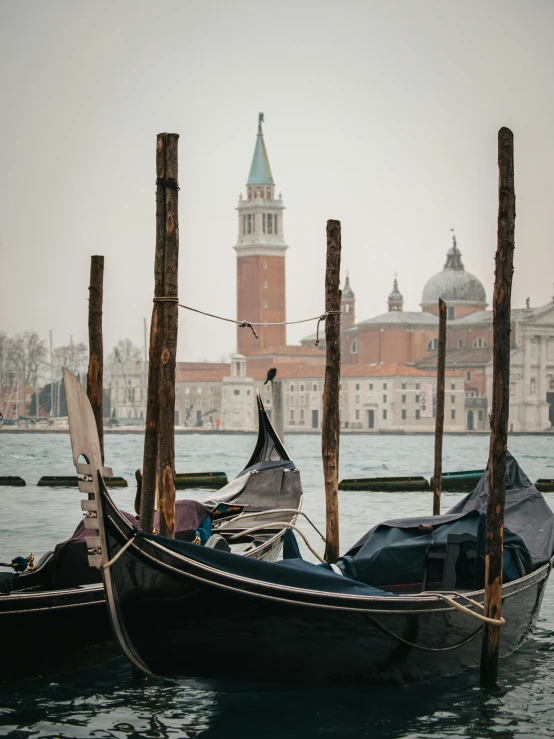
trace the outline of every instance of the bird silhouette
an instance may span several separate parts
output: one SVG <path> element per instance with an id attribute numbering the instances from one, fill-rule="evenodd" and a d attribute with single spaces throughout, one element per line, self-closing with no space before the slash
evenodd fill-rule
<path id="1" fill-rule="evenodd" d="M 271 381 L 275 378 L 277 373 L 277 369 L 273 367 L 268 370 L 266 380 L 264 381 L 264 385 Z"/>

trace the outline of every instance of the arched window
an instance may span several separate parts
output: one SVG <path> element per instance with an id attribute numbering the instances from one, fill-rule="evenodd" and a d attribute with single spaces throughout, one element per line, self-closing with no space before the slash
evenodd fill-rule
<path id="1" fill-rule="evenodd" d="M 487 343 L 484 339 L 480 337 L 473 342 L 473 348 L 482 348 L 487 347 Z"/>
<path id="2" fill-rule="evenodd" d="M 453 306 L 448 306 L 447 309 L 447 316 L 448 320 L 452 320 L 455 319 L 455 307 Z"/>
<path id="3" fill-rule="evenodd" d="M 434 338 L 429 341 L 427 346 L 428 350 L 437 350 L 438 348 L 438 338 Z"/>
<path id="4" fill-rule="evenodd" d="M 356 354 L 358 351 L 358 344 L 357 339 L 354 339 L 351 345 L 350 351 L 352 354 Z"/>

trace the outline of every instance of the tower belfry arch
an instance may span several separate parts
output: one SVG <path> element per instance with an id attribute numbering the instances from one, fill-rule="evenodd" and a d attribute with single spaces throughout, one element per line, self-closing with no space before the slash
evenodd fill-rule
<path id="1" fill-rule="evenodd" d="M 255 338 L 251 331 L 237 328 L 237 349 L 240 354 L 248 355 L 271 346 L 284 346 L 286 342 L 286 326 L 272 326 L 268 324 L 286 322 L 285 275 L 285 253 L 288 247 L 284 242 L 283 227 L 283 212 L 285 208 L 281 195 L 275 198 L 275 185 L 264 140 L 262 125 L 265 117 L 261 112 L 258 117 L 258 127 L 255 146 L 246 187 L 246 199 L 240 194 L 238 206 L 238 239 L 234 248 L 237 254 L 237 320 L 245 320 L 263 324 L 256 329 L 260 339 Z"/>

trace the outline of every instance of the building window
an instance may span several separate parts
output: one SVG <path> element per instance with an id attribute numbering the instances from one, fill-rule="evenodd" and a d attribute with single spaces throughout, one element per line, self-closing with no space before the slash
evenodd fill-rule
<path id="1" fill-rule="evenodd" d="M 358 343 L 357 339 L 354 339 L 351 345 L 350 352 L 350 353 L 355 354 L 357 353 L 358 349 Z"/>
<path id="2" fill-rule="evenodd" d="M 438 338 L 433 338 L 435 339 L 431 339 L 428 343 L 428 350 L 434 350 L 438 349 Z"/>
<path id="3" fill-rule="evenodd" d="M 458 348 L 463 348 L 463 339 L 458 339 Z"/>
<path id="4" fill-rule="evenodd" d="M 355 413 L 356 420 L 359 420 L 360 416 L 360 412 L 358 408 Z"/>
<path id="5" fill-rule="evenodd" d="M 176 384 L 176 394 L 179 394 L 180 390 L 180 388 L 178 384 Z"/>
<path id="6" fill-rule="evenodd" d="M 406 384 L 404 381 L 402 384 L 402 390 L 405 390 L 406 388 Z"/>
<path id="7" fill-rule="evenodd" d="M 213 394 L 213 386 L 210 386 L 209 390 L 210 394 Z"/>
<path id="8" fill-rule="evenodd" d="M 387 390 L 387 383 L 383 383 L 383 390 Z"/>
<path id="9" fill-rule="evenodd" d="M 295 386 L 296 385 L 292 384 L 290 386 L 290 391 L 293 392 L 294 392 L 295 388 Z"/>
<path id="10" fill-rule="evenodd" d="M 294 409 L 291 409 L 290 412 L 290 420 L 293 421 L 294 419 Z"/>
<path id="11" fill-rule="evenodd" d="M 451 390 L 454 391 L 456 386 L 455 387 L 455 383 L 451 383 Z"/>
<path id="12" fill-rule="evenodd" d="M 420 395 L 418 394 L 415 395 L 415 400 L 416 404 L 420 402 Z"/>
<path id="13" fill-rule="evenodd" d="M 455 396 L 456 395 L 451 395 L 451 403 L 454 404 L 456 399 Z"/>
<path id="14" fill-rule="evenodd" d="M 268 287 L 268 285 L 267 281 L 264 281 L 263 283 L 263 287 L 266 288 Z"/>
<path id="15" fill-rule="evenodd" d="M 359 383 L 358 385 L 357 383 L 355 386 L 356 391 L 359 391 L 360 387 Z"/>
<path id="16" fill-rule="evenodd" d="M 406 414 L 406 410 L 404 407 L 402 410 L 402 419 L 405 420 L 406 420 L 407 415 Z"/>
<path id="17" fill-rule="evenodd" d="M 266 189 L 266 195 L 267 199 L 271 199 L 271 189 L 272 188 L 268 187 Z"/>
<path id="18" fill-rule="evenodd" d="M 387 403 L 387 395 L 385 395 L 387 394 L 383 395 L 383 403 Z"/>
<path id="19" fill-rule="evenodd" d="M 454 420 L 456 419 L 456 413 L 455 409 L 451 409 L 451 419 Z"/>
<path id="20" fill-rule="evenodd" d="M 252 214 L 249 214 L 246 216 L 247 220 L 247 234 L 251 234 L 253 230 L 253 221 Z"/>
<path id="21" fill-rule="evenodd" d="M 455 307 L 451 306 L 448 306 L 447 311 L 447 316 L 448 320 L 453 320 L 455 317 Z"/>
<path id="22" fill-rule="evenodd" d="M 266 233 L 266 215 L 267 214 L 263 213 L 262 220 L 263 229 L 263 233 Z"/>
<path id="23" fill-rule="evenodd" d="M 372 391 L 373 389 L 373 385 L 371 382 L 369 385 L 369 390 Z"/>
<path id="24" fill-rule="evenodd" d="M 201 394 L 202 393 L 202 389 L 203 388 L 199 387 L 197 389 L 197 394 Z"/>
<path id="25" fill-rule="evenodd" d="M 415 389 L 418 390 L 420 389 L 420 383 L 418 382 L 416 382 Z"/>
<path id="26" fill-rule="evenodd" d="M 250 187 L 248 187 L 248 199 L 251 199 L 252 197 L 252 188 Z"/>
<path id="27" fill-rule="evenodd" d="M 237 396 L 241 395 L 240 394 L 240 390 L 239 389 L 235 389 L 234 391 L 234 395 Z"/>
<path id="28" fill-rule="evenodd" d="M 385 409 L 383 409 L 383 419 L 386 420 L 387 418 L 387 410 Z"/>
<path id="29" fill-rule="evenodd" d="M 484 419 L 484 414 L 483 410 L 479 410 L 478 413 L 478 419 L 481 423 Z"/>
<path id="30" fill-rule="evenodd" d="M 276 213 L 274 216 L 274 233 L 277 234 L 278 234 L 278 217 Z"/>
<path id="31" fill-rule="evenodd" d="M 318 390 L 318 386 L 315 382 L 312 386 L 312 389 L 313 391 L 317 391 Z"/>
<path id="32" fill-rule="evenodd" d="M 305 397 L 306 396 L 302 395 L 300 397 L 300 404 L 301 406 L 305 405 Z"/>
<path id="33" fill-rule="evenodd" d="M 267 214 L 267 233 L 269 234 L 273 234 L 273 215 L 271 214 Z"/>
<path id="34" fill-rule="evenodd" d="M 466 379 L 469 383 L 471 380 L 471 373 L 472 372 L 468 371 L 466 373 Z"/>
<path id="35" fill-rule="evenodd" d="M 416 409 L 415 414 L 415 420 L 419 420 L 420 418 L 420 410 L 418 409 Z"/>
<path id="36" fill-rule="evenodd" d="M 300 387 L 300 392 L 304 392 L 305 388 L 304 384 L 301 384 Z"/>
<path id="37" fill-rule="evenodd" d="M 304 419 L 304 411 L 302 408 L 300 411 L 300 421 L 303 421 Z"/>
<path id="38" fill-rule="evenodd" d="M 246 217 L 244 214 L 242 217 L 242 233 L 245 234 L 246 232 Z"/>
<path id="39" fill-rule="evenodd" d="M 402 396 L 402 401 L 400 402 L 405 403 L 406 403 L 406 396 L 404 393 Z"/>
<path id="40" fill-rule="evenodd" d="M 473 346 L 475 348 L 482 348 L 487 347 L 487 342 L 482 338 L 480 337 L 474 341 Z"/>
<path id="41" fill-rule="evenodd" d="M 267 309 L 268 305 L 267 301 L 264 301 L 263 304 L 263 308 L 266 309 Z"/>
<path id="42" fill-rule="evenodd" d="M 264 261 L 263 264 L 263 269 L 267 269 L 268 268 L 268 264 L 267 261 Z"/>
<path id="43" fill-rule="evenodd" d="M 295 405 L 295 396 L 291 396 L 290 399 L 290 405 Z"/>
<path id="44" fill-rule="evenodd" d="M 360 396 L 356 394 L 355 399 L 356 404 L 359 404 L 360 400 Z"/>

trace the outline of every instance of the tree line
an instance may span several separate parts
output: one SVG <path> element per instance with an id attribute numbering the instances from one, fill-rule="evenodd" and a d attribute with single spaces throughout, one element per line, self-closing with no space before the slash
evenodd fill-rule
<path id="1" fill-rule="evenodd" d="M 72 340 L 67 344 L 53 348 L 52 357 L 46 341 L 35 331 L 28 331 L 10 336 L 5 331 L 0 331 L 0 391 L 4 388 L 4 396 L 7 390 L 16 386 L 39 388 L 45 386 L 39 400 L 40 407 L 51 414 L 52 396 L 51 377 L 56 385 L 61 382 L 62 368 L 67 368 L 85 384 L 88 365 L 88 348 L 82 341 L 76 343 Z M 120 339 L 106 357 L 104 368 L 104 385 L 108 388 L 115 379 L 124 375 L 124 365 L 129 360 L 139 361 L 142 357 L 142 351 L 129 339 Z M 36 401 L 33 395 L 30 412 L 37 416 Z"/>

